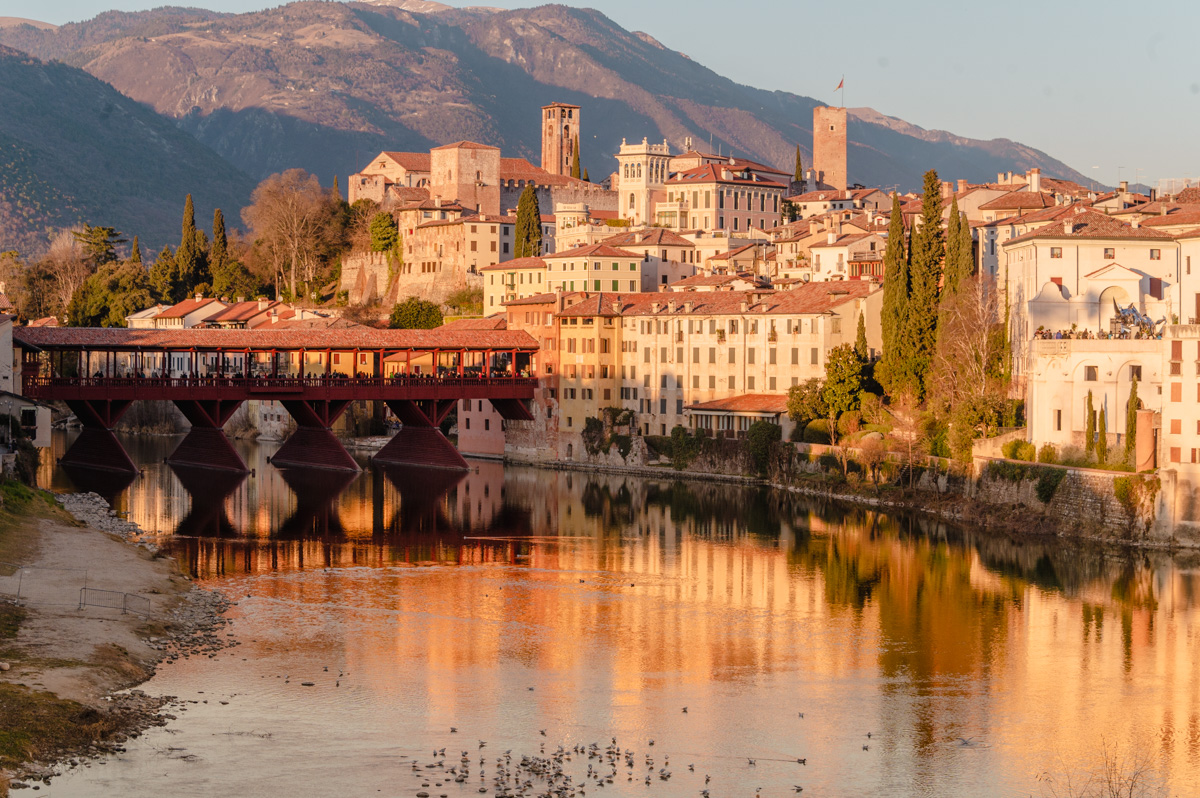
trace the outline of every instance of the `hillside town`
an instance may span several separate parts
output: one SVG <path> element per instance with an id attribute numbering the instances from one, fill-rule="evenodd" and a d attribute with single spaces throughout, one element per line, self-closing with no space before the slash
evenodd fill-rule
<path id="1" fill-rule="evenodd" d="M 339 330 L 359 327 L 402 303 L 436 305 L 451 316 L 464 295 L 476 305 L 446 323 L 444 330 L 525 332 L 539 347 L 532 368 L 539 382 L 528 415 L 503 415 L 491 402 L 462 400 L 451 423 L 461 453 L 524 462 L 644 466 L 672 434 L 743 440 L 756 421 L 777 425 L 781 439 L 823 445 L 892 436 L 897 401 L 924 404 L 940 417 L 922 444 L 930 455 L 969 460 L 999 434 L 1028 445 L 1026 459 L 1167 474 L 1176 498 L 1173 529 L 1200 523 L 1188 510 L 1200 481 L 1200 418 L 1190 409 L 1185 353 L 1200 344 L 1200 187 L 1184 182 L 1168 191 L 1101 190 L 1042 175 L 1038 166 L 982 184 L 927 175 L 924 193 L 908 194 L 848 183 L 846 109 L 820 106 L 813 111 L 813 163 L 804 166 L 798 146 L 793 171 L 696 148 L 693 142 L 621 142 L 612 174 L 595 183 L 578 174 L 582 107 L 554 102 L 542 108 L 541 165 L 502 155 L 499 148 L 462 140 L 420 152 L 381 152 L 347 180 L 349 208 L 366 210 L 371 242 L 344 252 L 330 302 L 289 300 L 263 297 L 194 295 L 133 310 L 120 323 L 130 329 Z M 268 437 L 286 438 L 290 419 L 274 400 L 250 401 L 240 422 Z M 848 351 L 859 360 L 847 403 L 830 409 L 828 382 Z M 916 269 L 922 240 L 937 248 L 924 289 Z M 897 304 L 922 305 L 928 321 L 923 333 L 903 318 Z M 342 353 L 318 354 L 316 368 L 341 373 Z M 903 356 L 924 363 L 904 376 L 896 364 Z M 924 352 L 897 354 L 925 333 Z M 50 317 L 29 321 L 30 326 L 59 324 Z M 20 377 L 5 377 L 18 393 Z"/>

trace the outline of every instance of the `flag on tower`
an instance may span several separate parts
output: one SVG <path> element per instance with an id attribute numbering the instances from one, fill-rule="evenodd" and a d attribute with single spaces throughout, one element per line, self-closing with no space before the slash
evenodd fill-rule
<path id="1" fill-rule="evenodd" d="M 844 75 L 843 77 L 836 88 L 835 87 L 835 91 L 842 90 L 844 87 Z"/>

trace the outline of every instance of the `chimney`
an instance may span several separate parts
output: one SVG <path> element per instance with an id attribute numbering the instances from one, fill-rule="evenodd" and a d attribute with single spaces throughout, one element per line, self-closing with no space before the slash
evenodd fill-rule
<path id="1" fill-rule="evenodd" d="M 721 170 L 721 176 L 723 180 L 732 180 L 732 174 L 730 170 L 726 168 Z"/>
<path id="2" fill-rule="evenodd" d="M 661 307 L 661 303 L 657 302 L 653 302 L 651 305 L 651 309 L 652 313 L 656 314 L 660 311 Z"/>
<path id="3" fill-rule="evenodd" d="M 815 219 L 810 219 L 809 230 L 809 235 L 816 235 L 820 230 L 820 226 Z"/>
<path id="4" fill-rule="evenodd" d="M 749 304 L 747 299 L 743 298 L 740 303 L 740 312 L 744 314 L 748 312 L 749 308 Z"/>
<path id="5" fill-rule="evenodd" d="M 827 235 L 827 245 L 833 245 L 836 241 L 837 237 L 837 233 L 831 230 Z"/>
<path id="6" fill-rule="evenodd" d="M 1160 207 L 1160 216 L 1166 216 L 1168 212 L 1167 206 L 1164 202 Z"/>
<path id="7" fill-rule="evenodd" d="M 670 299 L 667 304 L 667 308 L 669 313 L 674 313 L 676 308 L 674 300 Z"/>
<path id="8" fill-rule="evenodd" d="M 266 309 L 269 303 L 265 298 L 260 298 L 258 301 L 258 308 L 260 311 Z"/>
<path id="9" fill-rule="evenodd" d="M 1136 217 L 1131 220 L 1131 227 L 1134 229 L 1139 229 L 1140 225 L 1140 220 Z"/>
<path id="10" fill-rule="evenodd" d="M 834 220 L 833 225 L 833 230 L 835 234 L 840 235 L 842 231 L 842 218 L 839 214 Z"/>
<path id="11" fill-rule="evenodd" d="M 1004 173 L 1000 171 L 997 175 L 997 181 L 996 179 L 997 184 L 1003 184 L 1004 182 Z"/>
<path id="12" fill-rule="evenodd" d="M 203 297 L 202 293 L 198 292 L 196 292 L 194 296 L 195 301 L 200 302 L 203 298 Z"/>
<path id="13" fill-rule="evenodd" d="M 1067 235 L 1073 235 L 1074 225 L 1073 221 L 1069 219 L 1064 221 L 1064 233 Z"/>
<path id="14" fill-rule="evenodd" d="M 440 196 L 435 196 L 433 201 L 435 207 L 440 208 L 442 204 L 442 200 Z"/>
<path id="15" fill-rule="evenodd" d="M 941 195 L 943 199 L 948 199 L 952 193 L 952 184 L 948 181 L 941 181 Z"/>
<path id="16" fill-rule="evenodd" d="M 966 192 L 968 184 L 966 179 L 961 179 L 961 178 L 957 180 L 957 190 L 959 193 Z"/>
<path id="17" fill-rule="evenodd" d="M 688 300 L 684 305 L 686 313 L 691 314 L 694 308 L 694 303 L 692 300 Z"/>
<path id="18" fill-rule="evenodd" d="M 1121 181 L 1119 184 L 1119 193 L 1124 194 L 1128 193 L 1128 181 Z"/>
<path id="19" fill-rule="evenodd" d="M 621 310 L 621 302 L 613 300 L 612 305 L 612 309 L 614 313 L 619 315 Z"/>
<path id="20" fill-rule="evenodd" d="M 237 298 L 237 302 L 240 303 L 244 303 L 246 300 L 244 296 L 240 296 L 238 297 Z"/>
<path id="21" fill-rule="evenodd" d="M 1040 192 L 1041 188 L 1041 177 L 1040 168 L 1036 167 L 1032 167 L 1027 174 L 1028 190 L 1031 192 Z"/>
<path id="22" fill-rule="evenodd" d="M 875 213 L 874 209 L 867 209 L 866 213 L 867 225 L 869 226 L 873 225 L 875 218 Z"/>

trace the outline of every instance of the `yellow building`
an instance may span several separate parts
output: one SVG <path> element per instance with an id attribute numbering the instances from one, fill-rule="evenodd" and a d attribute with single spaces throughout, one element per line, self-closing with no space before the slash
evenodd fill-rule
<path id="1" fill-rule="evenodd" d="M 544 256 L 547 267 L 547 280 L 546 291 L 557 292 L 594 291 L 634 293 L 642 290 L 643 270 L 643 255 L 603 244 L 591 244 Z"/>
<path id="2" fill-rule="evenodd" d="M 483 267 L 479 270 L 483 276 L 484 300 L 484 309 L 485 315 L 503 311 L 503 303 L 547 292 L 547 265 L 544 259 L 536 257 L 528 257 L 510 260 Z"/>

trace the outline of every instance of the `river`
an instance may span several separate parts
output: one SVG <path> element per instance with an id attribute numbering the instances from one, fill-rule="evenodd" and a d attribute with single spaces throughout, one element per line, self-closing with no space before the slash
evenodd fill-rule
<path id="1" fill-rule="evenodd" d="M 590 795 L 642 796 L 784 796 L 800 786 L 815 796 L 1058 796 L 1106 758 L 1125 773 L 1144 763 L 1146 782 L 1179 796 L 1200 795 L 1200 560 L 1194 555 L 1108 552 L 1050 540 L 1016 540 L 923 519 L 841 507 L 761 488 L 540 469 L 472 460 L 469 474 L 372 469 L 357 475 L 281 471 L 270 465 L 271 443 L 234 443 L 255 473 L 245 477 L 173 469 L 162 462 L 178 438 L 126 438 L 125 446 L 144 471 L 129 484 L 53 465 L 66 440 L 60 435 L 39 476 L 53 490 L 96 489 L 157 538 L 199 583 L 234 598 L 232 632 L 240 647 L 164 666 L 142 689 L 193 701 L 178 719 L 131 742 L 126 753 L 63 774 L 41 792 L 54 796 L 338 796 L 495 795 L 496 760 L 616 741 L 622 752 L 611 785 L 587 781 L 587 767 L 613 772 L 583 752 L 562 765 Z M 444 747 L 446 768 L 471 761 L 466 783 L 453 783 L 431 754 Z"/>

